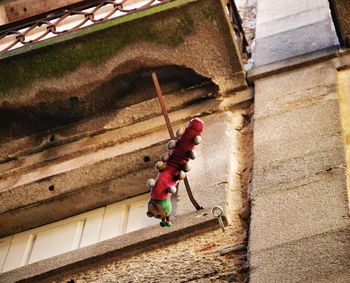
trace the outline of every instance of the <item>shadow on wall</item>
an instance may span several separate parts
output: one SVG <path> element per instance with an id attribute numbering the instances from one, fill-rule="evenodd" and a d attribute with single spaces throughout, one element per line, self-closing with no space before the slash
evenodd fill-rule
<path id="1" fill-rule="evenodd" d="M 208 78 L 199 75 L 191 69 L 185 67 L 174 65 L 167 65 L 156 67 L 147 67 L 138 65 L 135 69 L 135 61 L 130 64 L 123 65 L 125 73 L 120 74 L 120 67 L 113 72 L 106 80 L 97 82 L 92 84 L 86 84 L 76 89 L 72 89 L 68 91 L 64 91 L 53 88 L 40 89 L 35 95 L 35 99 L 30 102 L 23 105 L 3 101 L 0 106 L 0 143 L 6 142 L 14 139 L 63 126 L 90 118 L 96 117 L 155 97 L 155 91 L 151 77 L 151 72 L 156 72 L 161 84 L 162 90 L 164 95 L 176 93 L 182 90 L 199 86 L 217 90 L 217 86 Z M 177 95 L 185 95 L 183 92 Z"/>

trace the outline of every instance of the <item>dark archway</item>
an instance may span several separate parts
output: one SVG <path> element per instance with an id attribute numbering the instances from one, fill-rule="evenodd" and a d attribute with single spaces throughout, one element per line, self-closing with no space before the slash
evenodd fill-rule
<path id="1" fill-rule="evenodd" d="M 190 68 L 174 65 L 166 65 L 154 67 L 146 66 L 134 66 L 130 69 L 125 65 L 124 73 L 120 73 L 122 65 L 118 67 L 118 72 L 113 73 L 105 80 L 94 83 L 86 84 L 76 89 L 64 91 L 53 88 L 42 89 L 35 94 L 35 98 L 30 102 L 22 105 L 11 103 L 4 101 L 0 106 L 0 125 L 1 129 L 0 138 L 0 143 L 6 142 L 10 140 L 50 130 L 87 119 L 93 118 L 119 109 L 151 99 L 155 97 L 155 92 L 151 76 L 151 72 L 156 72 L 160 81 L 164 95 L 178 93 L 182 90 L 197 87 L 206 87 L 212 91 L 213 89 L 218 90 L 217 86 L 208 78 L 199 75 Z M 186 95 L 183 91 L 180 95 Z"/>

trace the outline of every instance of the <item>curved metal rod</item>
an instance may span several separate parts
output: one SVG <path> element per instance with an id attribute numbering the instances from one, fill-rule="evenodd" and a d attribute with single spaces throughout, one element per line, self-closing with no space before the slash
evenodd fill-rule
<path id="1" fill-rule="evenodd" d="M 164 118 L 165 119 L 167 128 L 171 139 L 175 139 L 175 136 L 171 125 L 170 120 L 165 104 L 162 93 L 157 76 L 155 72 L 153 72 L 152 75 L 153 82 L 155 86 L 157 94 L 161 107 Z M 186 191 L 188 195 L 191 202 L 197 210 L 204 209 L 197 202 L 194 197 L 191 190 L 190 185 L 186 176 L 184 180 L 185 188 L 186 186 Z"/>

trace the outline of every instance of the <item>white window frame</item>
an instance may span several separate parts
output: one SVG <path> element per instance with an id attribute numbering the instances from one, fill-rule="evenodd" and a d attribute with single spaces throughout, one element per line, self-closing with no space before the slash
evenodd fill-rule
<path id="1" fill-rule="evenodd" d="M 68 218 L 22 232 L 0 239 L 0 273 L 6 272 L 14 269 L 70 251 L 87 246 L 156 224 L 160 221 L 146 216 L 146 210 L 149 194 L 143 194 L 138 196 L 121 201 Z M 60 233 L 65 234 L 65 228 L 70 231 L 69 244 L 62 242 L 61 247 L 65 248 L 60 252 L 60 246 L 54 245 L 51 250 L 57 250 L 50 253 L 50 239 L 50 235 L 54 240 L 61 241 L 60 236 L 54 233 Z"/>

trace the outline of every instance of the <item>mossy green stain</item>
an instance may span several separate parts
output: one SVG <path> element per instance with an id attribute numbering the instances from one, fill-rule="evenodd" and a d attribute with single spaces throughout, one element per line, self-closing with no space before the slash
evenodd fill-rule
<path id="1" fill-rule="evenodd" d="M 80 38 L 78 42 L 70 41 L 59 43 L 55 45 L 23 54 L 19 57 L 13 57 L 0 61 L 0 99 L 6 98 L 11 90 L 15 88 L 21 88 L 38 79 L 57 77 L 63 75 L 76 69 L 83 63 L 90 63 L 94 65 L 100 64 L 107 60 L 123 48 L 132 43 L 139 41 L 153 42 L 159 44 L 163 44 L 175 47 L 184 41 L 185 36 L 191 34 L 194 28 L 194 22 L 190 15 L 186 13 L 181 13 L 176 20 L 161 26 L 156 24 L 143 21 L 136 23 L 127 23 L 126 26 L 119 26 L 109 29 L 100 31 L 91 36 Z"/>
<path id="2" fill-rule="evenodd" d="M 203 10 L 202 8 L 202 13 L 205 19 L 211 21 L 218 21 L 219 17 L 219 16 L 216 10 L 215 10 L 208 6 L 206 6 Z"/>
<path id="3" fill-rule="evenodd" d="M 200 25 L 204 21 L 217 21 L 221 23 L 219 12 L 214 8 L 206 5 L 197 10 L 198 18 L 185 10 L 180 8 L 172 9 L 171 14 L 172 20 L 167 21 L 163 24 L 164 15 L 160 14 L 152 15 L 152 20 L 148 17 L 141 18 L 134 21 L 126 22 L 121 25 L 111 26 L 109 22 L 106 22 L 106 28 L 93 33 L 89 33 L 84 36 L 74 37 L 58 43 L 18 55 L 0 60 L 0 101 L 12 95 L 12 90 L 18 89 L 17 93 L 25 93 L 24 87 L 28 86 L 38 80 L 47 79 L 62 76 L 75 70 L 83 64 L 89 64 L 91 68 L 104 62 L 116 54 L 122 49 L 135 42 L 151 42 L 175 47 L 183 42 L 187 36 L 194 32 L 196 25 Z"/>

